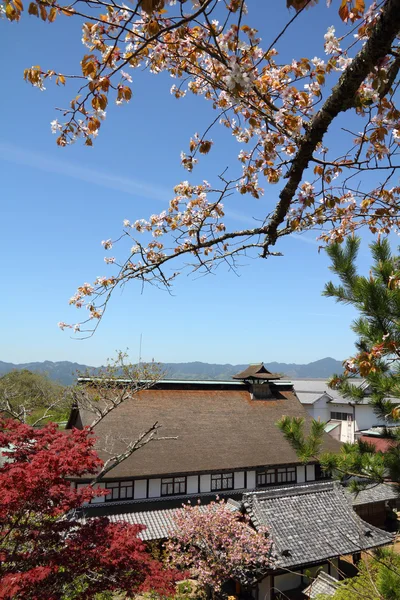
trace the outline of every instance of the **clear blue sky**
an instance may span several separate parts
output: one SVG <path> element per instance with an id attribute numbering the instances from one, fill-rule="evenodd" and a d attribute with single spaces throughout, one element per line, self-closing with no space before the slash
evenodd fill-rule
<path id="1" fill-rule="evenodd" d="M 214 116 L 205 100 L 188 97 L 178 102 L 168 92 L 173 81 L 168 77 L 132 72 L 134 97 L 128 106 L 112 106 L 93 149 L 78 144 L 62 149 L 56 146 L 49 122 L 58 116 L 54 108 L 66 106 L 74 94 L 73 87 L 58 88 L 51 82 L 44 93 L 23 82 L 23 69 L 35 64 L 69 73 L 76 72 L 83 52 L 79 20 L 62 18 L 52 25 L 25 16 L 19 24 L 0 22 L 0 62 L 2 83 L 0 101 L 1 217 L 0 228 L 2 244 L 0 312 L 1 318 L 1 361 L 21 362 L 39 360 L 71 360 L 92 365 L 100 364 L 117 349 L 129 348 L 133 359 L 137 358 L 141 332 L 143 336 L 142 358 L 170 362 L 195 360 L 226 363 L 243 363 L 261 360 L 305 363 L 328 355 L 342 360 L 353 351 L 353 336 L 348 325 L 356 313 L 320 296 L 329 275 L 327 258 L 311 232 L 285 240 L 280 247 L 285 257 L 266 260 L 244 260 L 238 275 L 219 268 L 217 275 L 200 278 L 185 274 L 178 279 L 171 296 L 157 289 L 133 284 L 116 294 L 95 337 L 79 342 L 57 328 L 57 321 L 76 322 L 81 315 L 67 303 L 78 285 L 108 273 L 100 240 L 117 237 L 124 219 L 144 218 L 168 205 L 174 185 L 188 176 L 179 165 L 179 152 L 186 149 L 192 133 L 203 130 Z M 327 10 L 324 1 L 320 6 L 303 14 L 278 47 L 286 58 L 323 55 L 323 35 L 329 25 L 337 21 L 335 7 Z M 249 1 L 250 15 L 254 12 L 266 47 L 290 17 L 283 0 Z M 192 177 L 212 179 L 234 160 L 239 149 L 226 132 L 213 131 L 212 137 L 217 144 Z M 277 188 L 269 187 L 262 201 L 246 197 L 231 201 L 229 223 L 241 227 L 276 201 Z M 361 257 L 362 268 L 368 269 L 369 256 L 365 245 Z"/>

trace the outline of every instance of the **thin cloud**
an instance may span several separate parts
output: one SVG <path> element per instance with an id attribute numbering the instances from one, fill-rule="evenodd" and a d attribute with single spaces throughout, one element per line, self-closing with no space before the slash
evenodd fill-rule
<path id="1" fill-rule="evenodd" d="M 82 167 L 75 163 L 56 158 L 52 158 L 45 154 L 24 149 L 16 145 L 0 141 L 0 158 L 11 163 L 20 164 L 51 173 L 58 174 L 75 179 L 132 195 L 139 196 L 167 203 L 173 197 L 173 191 L 163 187 L 149 184 L 139 180 L 105 173 L 97 169 Z M 248 215 L 226 208 L 225 213 L 228 218 L 255 228 L 260 221 Z M 291 238 L 307 244 L 320 245 L 315 239 L 311 239 L 299 234 L 291 234 Z"/>
<path id="2" fill-rule="evenodd" d="M 107 174 L 102 171 L 92 168 L 82 167 L 76 163 L 70 162 L 56 158 L 51 158 L 47 155 L 41 153 L 30 151 L 9 143 L 0 142 L 0 156 L 2 160 L 35 168 L 46 172 L 58 174 L 104 187 L 129 194 L 167 202 L 172 197 L 173 191 L 159 186 L 149 184 L 136 179 L 123 177 L 118 175 Z"/>

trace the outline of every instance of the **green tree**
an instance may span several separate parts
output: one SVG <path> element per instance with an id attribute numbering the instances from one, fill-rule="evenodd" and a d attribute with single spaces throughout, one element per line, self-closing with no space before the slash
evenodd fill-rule
<path id="1" fill-rule="evenodd" d="M 391 445 L 385 453 L 376 452 L 374 447 L 367 443 L 360 441 L 354 444 L 343 444 L 339 454 L 318 454 L 325 423 L 313 422 L 311 432 L 307 437 L 304 431 L 304 419 L 283 417 L 278 425 L 303 461 L 307 462 L 312 458 L 318 458 L 322 466 L 341 479 L 351 476 L 361 476 L 363 480 L 353 477 L 350 486 L 356 491 L 371 484 L 382 483 L 389 477 L 400 486 L 400 427 L 393 427 L 400 422 L 400 257 L 393 254 L 387 240 L 380 240 L 370 245 L 373 261 L 368 277 L 359 274 L 356 263 L 360 242 L 358 238 L 347 238 L 345 245 L 333 244 L 327 250 L 332 263 L 330 268 L 341 282 L 337 284 L 330 282 L 326 284 L 323 294 L 345 304 L 355 306 L 360 316 L 353 321 L 352 328 L 357 335 L 356 354 L 344 362 L 345 370 L 344 375 L 333 375 L 329 386 L 340 391 L 343 396 L 355 402 L 368 401 L 385 424 L 385 435 L 391 439 Z M 400 556 L 388 550 L 380 550 L 374 558 L 360 563 L 358 576 L 343 582 L 334 596 L 334 600 L 353 600 L 358 597 L 367 600 L 395 600 L 400 598 Z M 364 377 L 364 385 L 354 385 L 354 377 Z"/>
<path id="2" fill-rule="evenodd" d="M 0 412 L 6 417 L 12 417 L 31 424 L 38 424 L 49 420 L 58 421 L 65 420 L 68 416 L 71 402 L 67 395 L 65 387 L 51 380 L 44 374 L 32 372 L 26 369 L 12 371 L 0 378 Z"/>
<path id="3" fill-rule="evenodd" d="M 345 246 L 335 244 L 328 248 L 327 252 L 332 262 L 331 269 L 340 279 L 340 284 L 336 285 L 332 282 L 326 284 L 323 295 L 335 298 L 338 302 L 352 305 L 361 313 L 351 326 L 357 336 L 355 356 L 345 361 L 345 371 L 343 375 L 334 375 L 330 381 L 330 386 L 340 391 L 343 396 L 355 402 L 368 401 L 374 408 L 375 413 L 385 424 L 385 436 L 392 439 L 392 446 L 383 458 L 376 454 L 372 463 L 382 462 L 378 470 L 386 469 L 384 474 L 389 473 L 392 480 L 400 482 L 400 427 L 394 428 L 395 424 L 400 424 L 400 256 L 393 254 L 388 240 L 380 240 L 370 245 L 373 261 L 369 276 L 360 275 L 357 271 L 356 263 L 360 239 L 347 239 Z M 352 379 L 360 376 L 365 379 L 365 384 L 360 387 L 353 384 Z M 364 456 L 372 454 L 364 447 Z"/>
<path id="4" fill-rule="evenodd" d="M 364 600 L 398 600 L 400 597 L 400 556 L 389 550 L 385 549 L 377 552 L 375 557 L 371 560 L 364 561 L 359 563 L 359 571 L 356 577 L 348 579 L 340 583 L 338 590 L 333 597 L 333 600 L 355 600 L 355 598 L 361 598 Z M 328 597 L 324 595 L 320 595 L 317 600 L 328 600 Z M 330 595 L 329 600 L 332 600 Z"/>
<path id="5" fill-rule="evenodd" d="M 326 283 L 323 295 L 335 298 L 338 302 L 354 306 L 361 315 L 353 321 L 352 328 L 357 335 L 356 354 L 344 362 L 345 370 L 344 375 L 333 375 L 329 385 L 354 402 L 368 401 L 385 424 L 385 436 L 391 439 L 391 446 L 385 454 L 375 452 L 371 445 L 361 442 L 354 444 L 344 444 L 339 455 L 324 454 L 319 457 L 321 464 L 341 477 L 347 475 L 361 475 L 366 481 L 382 482 L 389 476 L 391 480 L 400 484 L 400 427 L 394 427 L 400 424 L 400 257 L 393 254 L 388 240 L 379 240 L 370 245 L 373 263 L 368 276 L 359 275 L 356 264 L 360 241 L 356 238 L 348 238 L 345 245 L 333 244 L 327 250 L 332 263 L 330 269 L 338 276 L 340 283 Z M 302 419 L 283 418 L 278 424 L 305 463 L 318 454 L 318 436 L 322 435 L 323 423 L 319 430 L 314 424 L 314 438 L 304 436 Z M 354 384 L 354 377 L 364 377 L 364 384 L 360 386 Z M 360 485 L 353 483 L 354 489 Z"/>

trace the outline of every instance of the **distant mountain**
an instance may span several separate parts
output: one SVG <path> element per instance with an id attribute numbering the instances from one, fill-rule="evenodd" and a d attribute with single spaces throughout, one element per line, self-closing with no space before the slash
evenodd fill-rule
<path id="1" fill-rule="evenodd" d="M 69 385 L 73 383 L 76 377 L 77 371 L 84 371 L 89 368 L 95 370 L 93 367 L 91 367 L 73 362 L 67 361 L 52 362 L 52 361 L 35 362 L 18 364 L 8 363 L 0 361 L 0 376 L 4 375 L 9 372 L 16 369 L 27 369 L 31 371 L 47 374 L 50 379 L 58 382 L 64 385 Z"/>
<path id="2" fill-rule="evenodd" d="M 200 362 L 190 362 L 188 363 L 166 363 L 162 365 L 166 373 L 166 377 L 173 379 L 196 380 L 230 380 L 233 375 L 245 369 L 247 364 L 234 365 L 228 364 L 212 364 Z M 77 371 L 83 372 L 88 369 L 95 374 L 97 369 L 89 366 L 67 361 L 54 362 L 50 361 L 15 364 L 0 361 L 0 376 L 16 369 L 26 369 L 47 374 L 49 378 L 65 385 L 71 385 L 75 380 Z M 335 373 L 341 373 L 343 369 L 341 362 L 329 357 L 306 364 L 284 363 L 273 362 L 265 364 L 266 368 L 272 372 L 281 374 L 289 378 L 327 378 Z"/>

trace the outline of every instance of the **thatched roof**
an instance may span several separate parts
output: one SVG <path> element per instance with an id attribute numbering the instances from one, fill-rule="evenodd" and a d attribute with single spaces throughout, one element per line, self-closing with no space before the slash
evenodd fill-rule
<path id="1" fill-rule="evenodd" d="M 266 369 L 263 363 L 257 364 L 252 364 L 243 371 L 233 376 L 233 379 L 242 380 L 250 379 L 266 381 L 264 380 L 276 380 L 281 379 L 281 375 L 274 373 L 272 373 Z"/>

